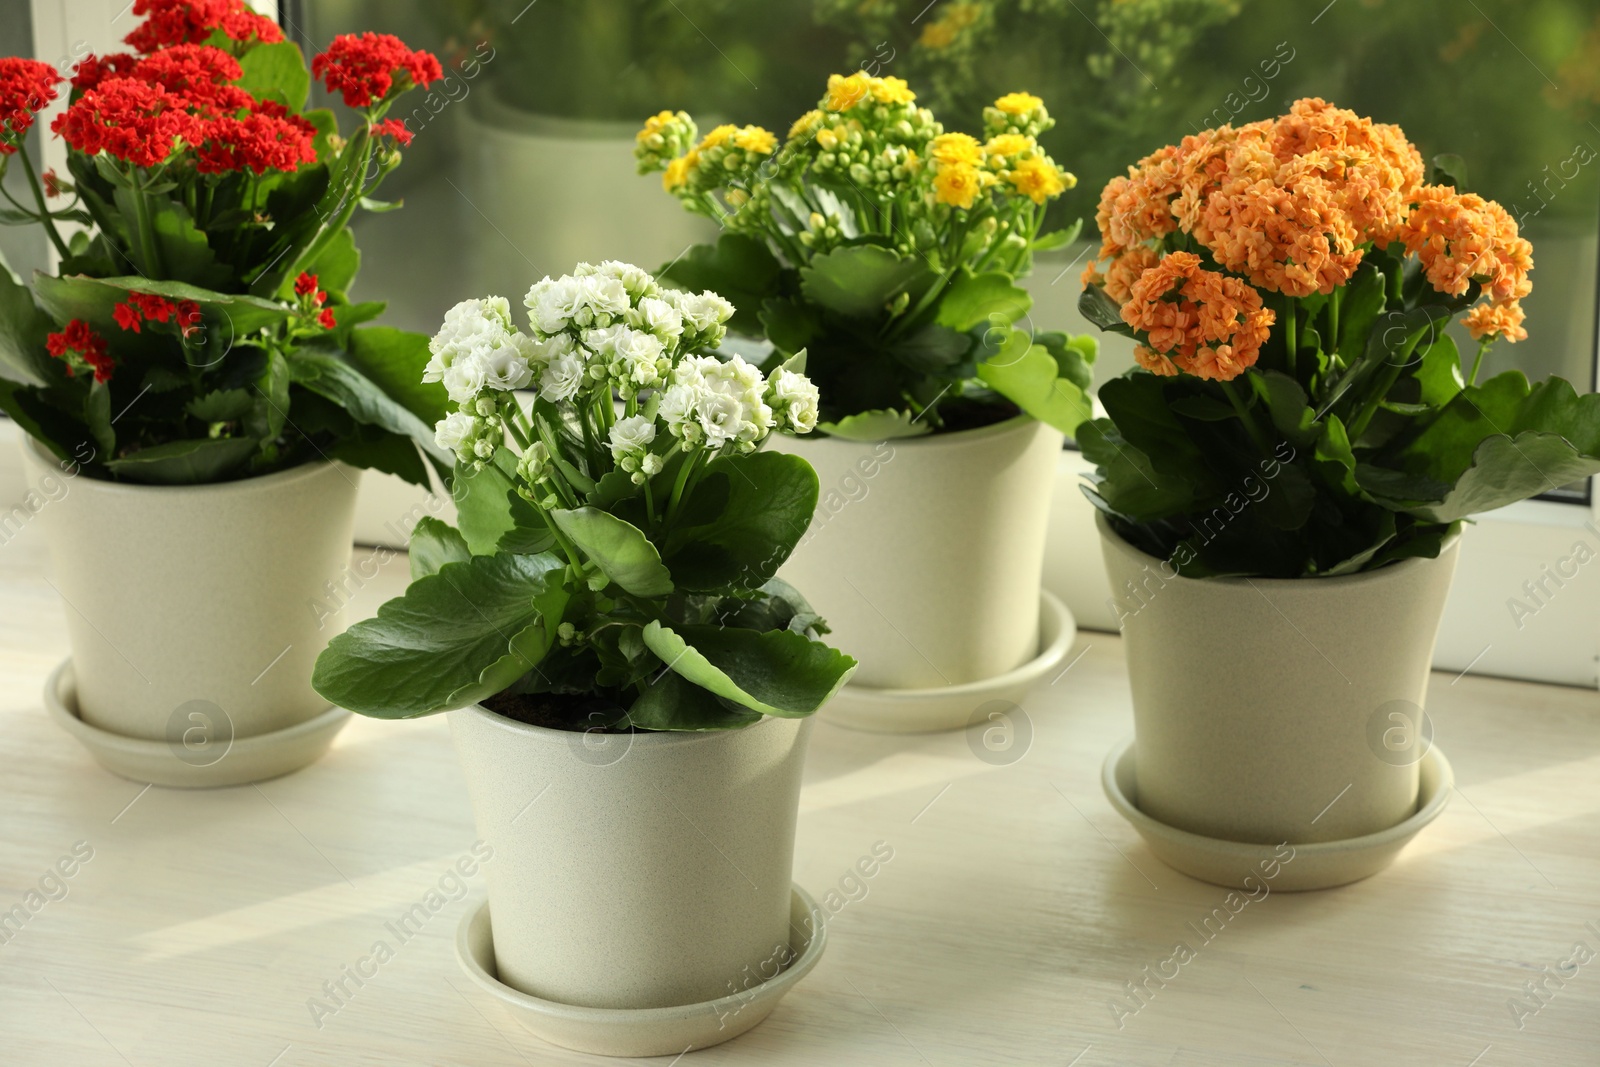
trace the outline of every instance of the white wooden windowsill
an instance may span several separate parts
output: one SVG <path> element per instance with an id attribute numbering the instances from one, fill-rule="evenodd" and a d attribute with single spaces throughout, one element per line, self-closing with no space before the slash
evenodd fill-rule
<path id="1" fill-rule="evenodd" d="M 979 761 L 962 734 L 881 738 L 819 724 L 808 760 L 794 876 L 820 899 L 839 892 L 827 956 L 766 1023 L 730 1044 L 688 1056 L 680 1067 L 862 1065 L 1448 1065 L 1592 1064 L 1600 1037 L 1600 958 L 1580 966 L 1518 1030 L 1507 1003 L 1583 944 L 1600 954 L 1600 708 L 1589 690 L 1435 673 L 1428 706 L 1461 792 L 1388 872 L 1350 887 L 1310 894 L 1275 893 L 1245 909 L 1203 948 L 1190 932 L 1227 894 L 1164 868 L 1102 799 L 1098 771 L 1105 752 L 1132 729 L 1120 639 L 1092 631 L 1081 635 L 1072 668 L 1023 702 L 1034 736 L 1025 756 L 1004 767 Z M 356 718 L 319 765 L 258 787 L 193 792 L 143 787 L 111 776 L 44 716 L 38 692 L 67 647 L 62 604 L 45 579 L 43 538 L 30 526 L 0 549 L 0 912 L 16 906 L 58 859 L 86 841 L 94 854 L 0 951 L 0 1064 L 140 1067 L 595 1064 L 605 1062 L 544 1045 L 462 975 L 452 954 L 456 921 L 483 892 L 481 875 L 402 946 L 385 926 L 425 896 L 476 838 L 465 790 L 442 718 L 393 724 Z M 1178 939 L 1196 944 L 1198 955 L 1119 1029 L 1109 1005 L 1170 955 Z M 396 954 L 317 1027 L 307 1003 L 386 939 Z M 405 585 L 406 557 L 395 553 L 352 604 L 362 616 Z M 883 840 L 895 855 L 869 882 L 849 881 L 855 862 Z"/>

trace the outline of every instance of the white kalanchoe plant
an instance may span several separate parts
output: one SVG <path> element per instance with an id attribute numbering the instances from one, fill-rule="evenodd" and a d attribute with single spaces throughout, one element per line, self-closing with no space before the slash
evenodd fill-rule
<path id="1" fill-rule="evenodd" d="M 796 591 L 773 577 L 810 522 L 817 494 L 816 474 L 797 456 L 759 451 L 772 432 L 808 433 L 817 425 L 819 393 L 803 372 L 804 353 L 765 375 L 741 358 L 712 355 L 735 308 L 718 294 L 665 290 L 637 266 L 609 261 L 535 283 L 525 297 L 529 328 L 520 332 L 504 297 L 466 300 L 450 310 L 431 345 L 424 381 L 444 384 L 449 412 L 436 425 L 437 444 L 455 453 L 460 530 L 426 518 L 412 536 L 413 585 L 404 596 L 336 640 L 318 663 L 318 690 L 347 708 L 382 717 L 410 717 L 481 701 L 517 718 L 575 729 L 603 728 L 710 729 L 743 726 L 765 714 L 809 715 L 845 681 L 854 662 L 815 640 L 826 628 Z"/>

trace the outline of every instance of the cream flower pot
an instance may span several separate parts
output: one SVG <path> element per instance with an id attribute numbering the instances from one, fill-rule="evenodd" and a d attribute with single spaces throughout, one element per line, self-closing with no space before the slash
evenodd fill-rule
<path id="1" fill-rule="evenodd" d="M 813 604 L 832 630 L 829 641 L 861 662 L 851 684 L 876 689 L 920 689 L 980 682 L 1013 670 L 1039 655 L 1040 592 L 1045 533 L 1062 433 L 1027 416 L 982 429 L 869 444 L 828 437 L 798 438 L 773 436 L 771 446 L 800 455 L 814 467 L 819 479 L 819 502 L 812 526 L 780 573 Z"/>
<path id="2" fill-rule="evenodd" d="M 108 482 L 73 473 L 30 439 L 24 447 L 30 482 L 45 500 L 37 520 L 51 549 L 55 585 L 66 605 L 76 696 L 75 715 L 89 728 L 121 738 L 174 744 L 180 754 L 193 727 L 241 740 L 284 731 L 329 713 L 329 704 L 310 687 L 313 662 L 327 642 L 343 629 L 338 591 L 349 567 L 352 520 L 360 472 L 339 463 L 313 463 L 259 478 L 196 486 L 147 486 Z M 209 767 L 203 754 L 189 763 Z"/>
<path id="3" fill-rule="evenodd" d="M 1097 518 L 1114 598 L 1119 605 L 1134 708 L 1138 808 L 1167 826 L 1220 840 L 1266 844 L 1326 842 L 1362 837 L 1394 827 L 1417 812 L 1422 715 L 1434 643 L 1456 562 L 1458 539 L 1451 540 L 1436 560 L 1410 559 L 1374 571 L 1342 577 L 1297 579 L 1193 579 L 1178 577 L 1167 563 L 1142 553 L 1117 536 L 1103 515 Z"/>
<path id="4" fill-rule="evenodd" d="M 475 706 L 448 713 L 451 730 L 467 780 L 479 836 L 495 850 L 487 872 L 494 962 L 499 982 L 543 1000 L 590 1008 L 649 1009 L 709 1001 L 740 990 L 750 974 L 770 974 L 790 945 L 791 873 L 800 784 L 811 719 L 765 718 L 744 729 L 698 733 L 587 734 L 532 727 Z"/>

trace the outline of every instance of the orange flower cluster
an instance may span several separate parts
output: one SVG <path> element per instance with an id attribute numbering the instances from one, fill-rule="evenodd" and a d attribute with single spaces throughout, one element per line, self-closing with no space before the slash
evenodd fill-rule
<path id="1" fill-rule="evenodd" d="M 1525 338 L 1519 299 L 1530 291 L 1531 245 L 1518 236 L 1515 222 L 1499 204 L 1445 187 L 1424 186 L 1422 157 L 1397 126 L 1378 123 L 1310 97 L 1277 119 L 1203 131 L 1156 151 L 1105 186 L 1095 215 L 1103 243 L 1082 279 L 1124 306 L 1124 318 L 1166 325 L 1180 311 L 1148 307 L 1190 268 L 1151 275 L 1178 254 L 1167 249 L 1199 246 L 1226 274 L 1208 273 L 1248 290 L 1247 299 L 1225 298 L 1241 307 L 1260 306 L 1259 288 L 1297 298 L 1328 293 L 1350 281 L 1368 249 L 1399 241 L 1421 261 L 1431 285 L 1440 292 L 1461 296 L 1476 280 L 1490 301 L 1472 309 L 1464 321 L 1475 338 L 1498 333 L 1513 341 Z M 1202 362 L 1203 376 L 1228 379 L 1254 360 L 1258 346 L 1236 343 L 1219 363 Z M 1174 373 L 1195 357 L 1167 357 L 1168 348 L 1152 343 L 1140 361 L 1158 373 Z M 1189 339 L 1198 354 L 1223 335 L 1206 334 Z"/>
<path id="2" fill-rule="evenodd" d="M 1397 237 L 1419 260 L 1433 289 L 1456 296 L 1466 293 L 1473 281 L 1477 281 L 1490 302 L 1474 306 L 1464 321 L 1474 339 L 1497 333 L 1514 342 L 1526 338 L 1520 299 L 1531 292 L 1532 246 L 1520 236 L 1514 218 L 1499 204 L 1472 193 L 1460 193 L 1446 186 L 1427 186 L 1420 190 L 1416 204 Z"/>
<path id="3" fill-rule="evenodd" d="M 1170 376 L 1182 371 L 1201 378 L 1229 381 L 1254 364 L 1275 320 L 1274 312 L 1263 307 L 1260 292 L 1237 278 L 1201 268 L 1200 256 L 1189 252 L 1172 252 L 1157 264 L 1142 271 L 1121 311 L 1124 322 L 1148 335 L 1150 346 L 1139 345 L 1134 352 L 1139 364 L 1157 375 Z"/>

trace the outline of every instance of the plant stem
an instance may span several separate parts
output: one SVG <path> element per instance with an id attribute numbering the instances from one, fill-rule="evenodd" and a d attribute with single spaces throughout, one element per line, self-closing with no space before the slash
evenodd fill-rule
<path id="1" fill-rule="evenodd" d="M 686 458 L 679 471 L 668 504 L 666 516 L 666 521 L 670 524 L 678 507 L 691 471 L 699 460 L 701 453 L 697 451 L 692 453 L 686 453 Z"/>
<path id="2" fill-rule="evenodd" d="M 40 220 L 47 234 L 63 259 L 70 256 L 70 250 L 59 234 L 49 211 L 43 191 L 35 172 L 25 143 L 18 143 L 18 153 L 24 164 L 24 172 L 36 203 L 41 214 Z"/>
<path id="3" fill-rule="evenodd" d="M 159 278 L 164 277 L 165 273 L 155 241 L 150 208 L 145 186 L 135 174 L 131 174 L 138 237 L 145 268 L 149 275 Z"/>
<path id="4" fill-rule="evenodd" d="M 1479 345 L 1470 374 L 1467 381 L 1468 386 L 1474 385 L 1486 353 L 1495 339 L 1496 335 L 1489 334 L 1479 340 Z"/>
<path id="5" fill-rule="evenodd" d="M 1221 386 L 1224 393 L 1240 418 L 1252 440 L 1263 454 L 1271 454 L 1266 438 L 1255 421 L 1248 408 L 1238 396 L 1232 381 L 1221 381 Z"/>
<path id="6" fill-rule="evenodd" d="M 1288 368 L 1290 376 L 1297 378 L 1296 364 L 1297 360 L 1298 336 L 1296 316 L 1297 305 L 1295 298 L 1289 297 L 1287 301 L 1286 312 L 1286 331 L 1285 338 Z"/>

